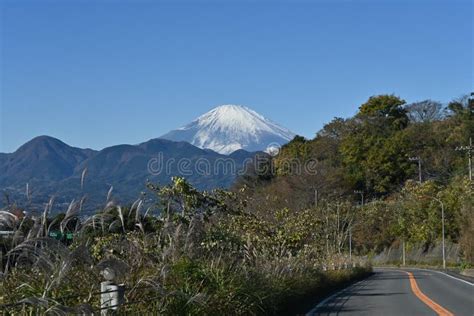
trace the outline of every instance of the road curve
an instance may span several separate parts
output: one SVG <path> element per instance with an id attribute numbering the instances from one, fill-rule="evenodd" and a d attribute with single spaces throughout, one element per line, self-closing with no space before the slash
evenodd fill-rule
<path id="1" fill-rule="evenodd" d="M 454 278 L 443 273 L 429 270 L 413 269 L 394 269 L 384 268 L 374 270 L 374 274 L 370 277 L 354 284 L 322 301 L 306 315 L 441 315 L 445 316 L 456 315 L 474 316 L 474 284 Z"/>

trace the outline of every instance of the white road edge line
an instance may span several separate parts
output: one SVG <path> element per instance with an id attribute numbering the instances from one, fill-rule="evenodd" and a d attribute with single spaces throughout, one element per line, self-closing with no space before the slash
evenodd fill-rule
<path id="1" fill-rule="evenodd" d="M 398 268 L 394 267 L 374 267 L 374 269 L 385 269 L 404 270 L 417 270 L 422 271 L 435 272 L 443 275 L 456 280 L 462 282 L 471 286 L 474 286 L 474 283 L 458 278 L 441 271 L 426 269 L 422 268 L 408 267 L 402 267 Z"/>
<path id="2" fill-rule="evenodd" d="M 375 275 L 372 275 L 349 286 L 345 288 L 344 288 L 330 296 L 326 298 L 317 305 L 304 316 L 313 316 L 317 311 L 319 309 L 325 305 L 326 305 L 326 303 L 330 301 L 336 297 L 342 294 L 346 291 L 359 284 L 367 281 L 373 277 Z"/>
<path id="3" fill-rule="evenodd" d="M 415 270 L 420 270 L 424 271 L 435 272 L 444 275 L 448 277 L 459 281 L 467 284 L 471 286 L 474 286 L 474 283 L 472 283 L 468 281 L 458 278 L 455 277 L 447 273 L 440 271 L 433 270 L 420 268 L 409 268 Z"/>

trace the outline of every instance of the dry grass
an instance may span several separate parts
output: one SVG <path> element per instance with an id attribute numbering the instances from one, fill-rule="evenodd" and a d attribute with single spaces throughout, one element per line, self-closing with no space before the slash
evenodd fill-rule
<path id="1" fill-rule="evenodd" d="M 350 269 L 327 273 L 322 268 L 333 266 L 321 257 L 322 240 L 307 233 L 313 226 L 294 226 L 294 220 L 269 222 L 244 212 L 231 196 L 218 192 L 212 193 L 198 192 L 180 179 L 175 179 L 173 184 L 163 188 L 152 187 L 158 196 L 161 215 L 155 216 L 150 208 L 143 212 L 144 202 L 139 199 L 129 207 L 113 205 L 110 188 L 103 210 L 84 220 L 79 219 L 84 200 L 72 201 L 62 218 L 49 219 L 54 201 L 49 201 L 41 215 L 20 219 L 7 210 L 0 211 L 0 224 L 15 230 L 14 237 L 4 241 L 3 247 L 7 250 L 0 288 L 0 304 L 22 302 L 22 305 L 6 307 L 7 312 L 25 312 L 59 314 L 97 312 L 99 305 L 99 288 L 103 272 L 115 274 L 117 281 L 126 285 L 126 301 L 120 312 L 144 312 L 171 315 L 239 315 L 274 314 L 287 309 L 302 297 L 323 293 L 333 286 L 361 274 L 361 270 Z M 73 232 L 76 239 L 70 244 L 47 237 L 49 233 L 59 228 L 62 233 Z M 344 262 L 344 256 L 340 256 L 339 261 Z"/>

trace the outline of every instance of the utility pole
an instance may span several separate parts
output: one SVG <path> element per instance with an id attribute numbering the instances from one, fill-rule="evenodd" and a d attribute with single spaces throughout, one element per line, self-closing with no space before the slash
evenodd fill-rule
<path id="1" fill-rule="evenodd" d="M 418 156 L 414 157 L 410 157 L 409 160 L 410 161 L 417 161 L 418 165 L 418 169 L 419 181 L 420 185 L 422 182 L 422 175 L 421 158 Z"/>
<path id="2" fill-rule="evenodd" d="M 446 265 L 445 248 L 445 224 L 444 209 L 444 205 L 442 201 L 440 199 L 434 198 L 441 206 L 442 224 L 442 249 L 443 265 L 443 269 L 446 269 Z"/>
<path id="3" fill-rule="evenodd" d="M 315 189 L 315 193 L 314 197 L 315 203 L 314 202 L 316 209 L 318 206 L 318 191 L 319 190 Z"/>
<path id="4" fill-rule="evenodd" d="M 350 263 L 352 263 L 352 227 L 350 227 L 349 232 L 349 255 Z"/>
<path id="5" fill-rule="evenodd" d="M 349 228 L 349 257 L 351 263 L 352 261 L 352 223 Z M 364 192 L 360 190 L 355 190 L 354 193 L 356 194 L 360 194 L 361 196 L 361 207 L 365 206 L 364 205 Z"/>
<path id="6" fill-rule="evenodd" d="M 442 232 L 442 255 L 443 265 L 443 269 L 446 269 L 446 263 L 445 244 L 445 220 L 444 203 L 438 198 L 430 196 L 427 196 L 427 197 L 432 199 L 439 203 L 441 207 L 441 212 Z"/>
<path id="7" fill-rule="evenodd" d="M 441 204 L 442 214 L 442 249 L 443 265 L 443 269 L 446 269 L 446 265 L 445 246 L 445 226 L 444 209 L 444 205 L 441 200 L 439 200 L 440 206 Z"/>
<path id="8" fill-rule="evenodd" d="M 473 148 L 472 142 L 472 138 L 470 138 L 469 141 L 469 145 L 467 146 L 462 146 L 456 147 L 455 151 L 462 151 L 467 152 L 468 156 L 468 160 L 469 176 L 469 180 L 472 181 L 472 153 L 474 146 Z"/>
<path id="9" fill-rule="evenodd" d="M 405 245 L 405 239 L 403 239 L 402 244 L 402 263 L 404 267 L 406 264 L 406 260 Z"/>

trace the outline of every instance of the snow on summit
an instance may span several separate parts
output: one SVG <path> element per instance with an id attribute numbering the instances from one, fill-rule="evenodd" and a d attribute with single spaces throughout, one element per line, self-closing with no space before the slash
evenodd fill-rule
<path id="1" fill-rule="evenodd" d="M 222 105 L 202 115 L 192 122 L 176 130 L 174 130 L 160 137 L 161 138 L 176 141 L 185 141 L 204 149 L 210 149 L 222 154 L 229 154 L 237 150 L 242 149 L 249 151 L 262 151 L 277 145 L 283 145 L 292 139 L 296 134 L 264 117 L 258 113 L 244 106 L 236 105 Z"/>

